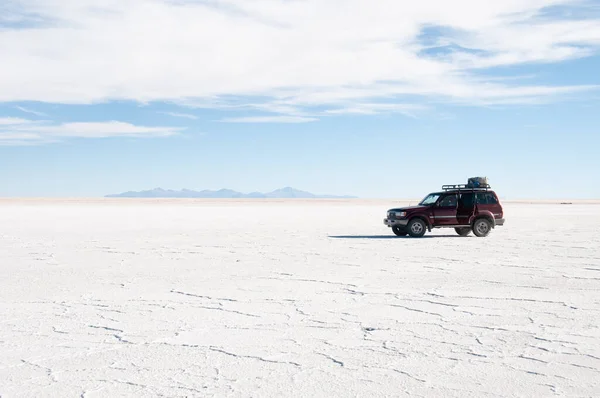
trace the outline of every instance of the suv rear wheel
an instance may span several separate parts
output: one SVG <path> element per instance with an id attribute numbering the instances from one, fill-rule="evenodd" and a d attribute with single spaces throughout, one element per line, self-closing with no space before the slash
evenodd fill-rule
<path id="1" fill-rule="evenodd" d="M 406 236 L 407 234 L 407 233 L 406 229 L 398 226 L 393 226 L 392 229 L 395 235 L 400 236 Z"/>
<path id="2" fill-rule="evenodd" d="M 492 227 L 492 225 L 490 221 L 484 218 L 480 218 L 476 220 L 475 221 L 473 225 L 473 230 L 474 234 L 478 237 L 484 237 L 488 236 L 491 231 Z"/>
<path id="3" fill-rule="evenodd" d="M 425 234 L 427 226 L 426 225 L 424 221 L 418 218 L 413 218 L 415 219 L 410 220 L 407 226 L 408 232 L 408 234 L 412 237 L 421 237 Z"/>
<path id="4" fill-rule="evenodd" d="M 468 236 L 471 232 L 471 228 L 467 227 L 459 227 L 455 228 L 456 233 L 461 236 Z"/>

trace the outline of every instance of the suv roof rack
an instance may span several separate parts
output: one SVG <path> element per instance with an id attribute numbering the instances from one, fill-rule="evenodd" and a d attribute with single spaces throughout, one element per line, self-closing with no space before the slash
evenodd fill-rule
<path id="1" fill-rule="evenodd" d="M 455 190 L 467 190 L 471 191 L 480 190 L 484 190 L 486 191 L 492 187 L 488 184 L 484 184 L 478 187 L 468 186 L 470 185 L 464 184 L 455 184 L 453 185 L 443 185 L 442 188 L 444 191 Z"/>

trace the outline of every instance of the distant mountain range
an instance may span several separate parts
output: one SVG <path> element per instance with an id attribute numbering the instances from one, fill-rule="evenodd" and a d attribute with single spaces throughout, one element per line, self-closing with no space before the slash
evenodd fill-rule
<path id="1" fill-rule="evenodd" d="M 118 194 L 105 195 L 109 198 L 211 198 L 215 199 L 228 198 L 279 198 L 283 199 L 290 198 L 304 198 L 309 199 L 313 198 L 318 199 L 346 199 L 357 198 L 353 196 L 319 195 L 289 187 L 285 187 L 268 193 L 255 192 L 249 193 L 243 193 L 228 189 L 223 189 L 215 191 L 209 190 L 196 191 L 186 189 L 178 190 L 167 190 L 160 188 L 156 188 L 151 190 L 141 191 L 130 191 Z"/>

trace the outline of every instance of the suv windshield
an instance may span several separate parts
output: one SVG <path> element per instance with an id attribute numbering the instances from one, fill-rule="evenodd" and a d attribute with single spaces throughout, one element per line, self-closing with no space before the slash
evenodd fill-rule
<path id="1" fill-rule="evenodd" d="M 429 205 L 433 204 L 438 200 L 441 195 L 439 194 L 430 194 L 422 200 L 419 204 L 420 205 Z"/>

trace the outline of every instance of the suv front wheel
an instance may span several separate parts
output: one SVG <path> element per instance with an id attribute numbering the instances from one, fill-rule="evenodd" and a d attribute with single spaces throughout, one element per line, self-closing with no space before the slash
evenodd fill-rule
<path id="1" fill-rule="evenodd" d="M 410 220 L 407 226 L 408 232 L 408 234 L 412 237 L 421 237 L 425 234 L 427 226 L 426 225 L 424 221 L 418 218 L 413 218 L 415 219 Z"/>
<path id="2" fill-rule="evenodd" d="M 395 235 L 400 236 L 406 236 L 407 234 L 407 233 L 406 229 L 398 226 L 393 226 L 392 229 Z"/>

